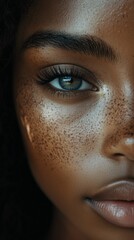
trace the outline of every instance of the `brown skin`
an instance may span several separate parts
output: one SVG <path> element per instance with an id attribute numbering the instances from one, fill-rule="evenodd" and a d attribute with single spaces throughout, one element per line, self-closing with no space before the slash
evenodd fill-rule
<path id="1" fill-rule="evenodd" d="M 17 114 L 25 144 L 31 171 L 39 186 L 52 202 L 55 206 L 55 213 L 53 223 L 51 227 L 51 232 L 48 238 L 50 240 L 58 239 L 71 240 L 130 240 L 134 239 L 134 228 L 122 228 L 108 222 L 87 206 L 81 197 L 92 195 L 102 187 L 121 179 L 130 178 L 134 178 L 134 60 L 134 2 L 130 0 L 101 0 L 97 1 L 87 0 L 64 0 L 48 1 L 38 0 L 36 4 L 31 8 L 29 13 L 22 21 L 18 30 L 14 74 L 14 96 Z M 115 62 L 98 57 L 52 47 L 36 48 L 30 48 L 24 51 L 20 51 L 20 47 L 25 40 L 34 33 L 41 30 L 63 31 L 67 33 L 81 35 L 92 35 L 100 38 L 109 44 L 114 50 L 118 58 Z M 83 69 L 94 72 L 99 79 L 100 85 L 95 82 L 99 89 L 97 92 L 88 90 L 88 94 L 81 94 L 69 97 L 60 95 L 53 95 L 48 90 L 48 85 L 39 85 L 36 80 L 41 69 L 54 64 L 66 64 L 78 66 Z M 130 145 L 126 139 L 131 139 Z M 114 155 L 119 152 L 121 155 Z"/>

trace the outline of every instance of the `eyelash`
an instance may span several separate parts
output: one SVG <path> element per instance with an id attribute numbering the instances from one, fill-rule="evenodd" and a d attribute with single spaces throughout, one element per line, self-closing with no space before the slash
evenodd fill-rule
<path id="1" fill-rule="evenodd" d="M 77 66 L 71 65 L 65 65 L 61 64 L 63 65 L 54 65 L 41 70 L 37 77 L 37 82 L 42 85 L 47 85 L 47 90 L 54 96 L 66 98 L 71 98 L 82 95 L 83 96 L 88 95 L 88 97 L 91 93 L 92 92 L 98 92 L 100 83 L 98 81 L 94 73 L 92 72 Z M 62 90 L 52 86 L 49 84 L 47 83 L 53 82 L 57 77 L 57 79 L 63 77 L 70 77 L 77 78 L 83 82 L 83 81 L 87 83 L 86 84 L 92 85 L 93 90 L 85 89 L 87 90 Z M 85 80 L 88 79 L 90 80 Z M 84 91 L 84 95 L 83 93 Z"/>

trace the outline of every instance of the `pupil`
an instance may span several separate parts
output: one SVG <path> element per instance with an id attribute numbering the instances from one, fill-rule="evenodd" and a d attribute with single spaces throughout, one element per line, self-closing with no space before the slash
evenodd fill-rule
<path id="1" fill-rule="evenodd" d="M 77 90 L 81 87 L 82 83 L 82 80 L 74 77 L 68 76 L 63 76 L 65 77 L 60 77 L 59 79 L 59 83 L 63 89 L 68 90 Z"/>

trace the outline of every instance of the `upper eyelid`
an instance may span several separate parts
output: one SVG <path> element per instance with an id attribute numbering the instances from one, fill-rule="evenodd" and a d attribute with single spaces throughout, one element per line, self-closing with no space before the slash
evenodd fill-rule
<path id="1" fill-rule="evenodd" d="M 69 68 L 70 66 L 70 73 L 74 68 L 76 72 L 76 70 L 81 71 L 81 75 L 86 76 L 88 78 L 89 78 L 93 77 L 96 82 L 99 86 L 100 88 L 102 85 L 102 83 L 100 75 L 98 73 L 88 69 L 82 66 L 74 64 L 61 63 L 59 64 L 49 65 L 46 67 L 40 69 L 38 76 L 45 75 L 45 74 L 53 69 L 57 70 L 57 69 L 62 67 L 63 69 L 63 67 L 67 68 L 67 67 Z M 85 80 L 87 79 L 82 79 Z"/>

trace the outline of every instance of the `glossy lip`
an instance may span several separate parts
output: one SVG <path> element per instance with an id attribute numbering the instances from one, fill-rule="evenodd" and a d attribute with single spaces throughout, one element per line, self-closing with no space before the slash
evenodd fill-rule
<path id="1" fill-rule="evenodd" d="M 124 180 L 112 183 L 100 189 L 94 195 L 85 198 L 86 201 L 90 206 L 95 211 L 106 220 L 111 223 L 117 225 L 121 227 L 125 227 L 134 228 L 134 179 L 132 180 Z"/>

